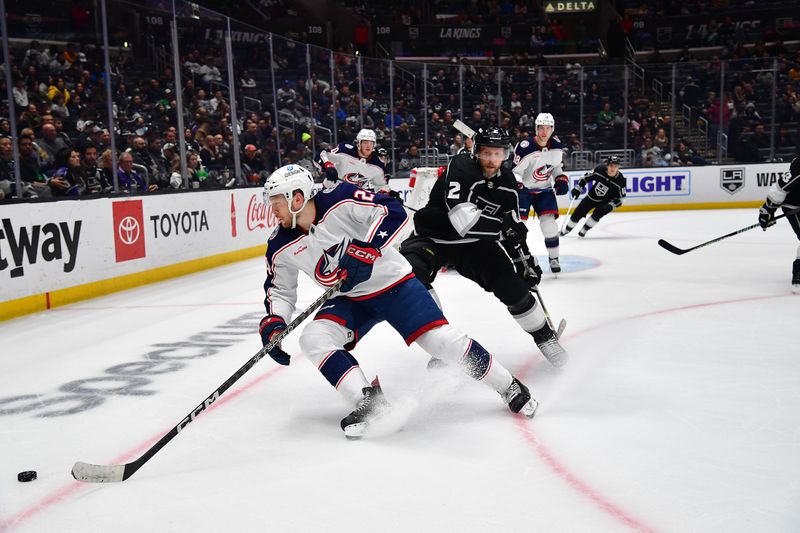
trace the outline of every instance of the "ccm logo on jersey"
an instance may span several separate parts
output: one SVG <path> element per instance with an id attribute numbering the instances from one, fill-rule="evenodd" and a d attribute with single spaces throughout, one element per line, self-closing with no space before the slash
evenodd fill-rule
<path id="1" fill-rule="evenodd" d="M 363 262 L 368 264 L 372 264 L 376 261 L 380 254 L 357 246 L 349 243 L 346 254 L 357 258 Z"/>

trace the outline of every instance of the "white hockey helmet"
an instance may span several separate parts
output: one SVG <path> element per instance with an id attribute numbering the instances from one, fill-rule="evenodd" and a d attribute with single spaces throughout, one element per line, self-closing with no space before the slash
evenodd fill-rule
<path id="1" fill-rule="evenodd" d="M 554 127 L 555 124 L 553 115 L 549 113 L 539 113 L 535 120 L 535 126 L 544 125 L 548 125 Z"/>
<path id="2" fill-rule="evenodd" d="M 305 206 L 312 195 L 314 180 L 310 172 L 305 168 L 296 164 L 290 164 L 282 167 L 274 171 L 265 182 L 263 195 L 265 203 L 268 203 L 270 197 L 278 195 L 283 195 L 286 199 L 289 205 L 289 210 L 293 217 L 292 227 L 296 227 L 296 217 Z M 300 190 L 304 197 L 304 201 L 301 207 L 297 211 L 293 211 L 291 205 L 293 194 L 295 190 Z"/>
<path id="3" fill-rule="evenodd" d="M 374 130 L 365 128 L 360 130 L 356 136 L 356 145 L 359 146 L 362 141 L 371 141 L 376 144 L 376 135 Z"/>

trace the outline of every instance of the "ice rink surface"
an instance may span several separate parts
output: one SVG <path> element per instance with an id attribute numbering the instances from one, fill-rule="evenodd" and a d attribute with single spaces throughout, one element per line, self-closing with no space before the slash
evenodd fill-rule
<path id="1" fill-rule="evenodd" d="M 498 301 L 453 272 L 440 274 L 435 283 L 449 321 L 476 338 L 529 387 L 541 405 L 533 421 L 512 415 L 493 391 L 450 372 L 426 371 L 427 356 L 383 324 L 372 331 L 353 351 L 368 377 L 378 374 L 388 398 L 406 418 L 402 431 L 353 442 L 345 439 L 338 422 L 350 410 L 299 351 L 296 331 L 283 346 L 295 356 L 287 369 L 265 358 L 130 479 L 110 486 L 78 483 L 69 474 L 75 460 L 111 465 L 134 460 L 261 348 L 256 328 L 262 312 L 264 260 L 256 259 L 10 321 L 0 324 L 0 531 L 29 532 L 383 531 L 800 532 L 800 295 L 790 294 L 791 265 L 798 242 L 785 220 L 766 233 L 757 229 L 679 257 L 656 246 L 659 237 L 686 248 L 756 222 L 757 210 L 749 210 L 616 213 L 605 218 L 584 240 L 571 235 L 561 240 L 563 272 L 557 279 L 546 273 L 540 289 L 552 316 L 569 321 L 562 341 L 573 357 L 562 371 L 552 369 Z M 322 292 L 301 275 L 299 310 Z M 540 257 L 546 254 L 537 223 L 530 222 L 529 243 Z M 16 473 L 36 469 L 40 479 L 19 484 Z"/>

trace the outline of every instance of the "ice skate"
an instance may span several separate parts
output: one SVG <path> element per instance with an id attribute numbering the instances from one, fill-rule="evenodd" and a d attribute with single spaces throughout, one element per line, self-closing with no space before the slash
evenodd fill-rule
<path id="1" fill-rule="evenodd" d="M 796 259 L 793 263 L 792 289 L 792 292 L 796 294 L 800 294 L 800 259 Z"/>
<path id="2" fill-rule="evenodd" d="M 530 394 L 529 389 L 516 378 L 513 378 L 512 382 L 508 389 L 501 395 L 509 407 L 512 412 L 522 414 L 529 418 L 533 417 L 539 404 Z"/>
<path id="3" fill-rule="evenodd" d="M 550 269 L 553 274 L 556 274 L 561 272 L 561 268 L 559 260 L 556 256 L 555 258 L 550 258 L 549 261 L 549 265 Z"/>
<path id="4" fill-rule="evenodd" d="M 531 333 L 537 345 L 546 359 L 556 368 L 563 367 L 567 362 L 569 358 L 568 352 L 560 345 L 555 333 L 547 324 L 544 327 Z"/>
<path id="5" fill-rule="evenodd" d="M 587 233 L 587 232 L 592 228 L 585 224 L 580 230 L 578 234 L 579 237 L 585 237 Z"/>
<path id="6" fill-rule="evenodd" d="M 574 227 L 575 226 L 571 226 L 570 227 L 569 222 L 564 228 L 559 231 L 559 235 L 561 236 L 565 236 L 571 232 Z"/>
<path id="7" fill-rule="evenodd" d="M 341 420 L 341 426 L 345 434 L 346 438 L 353 440 L 359 439 L 363 437 L 370 425 L 380 419 L 388 404 L 376 378 L 372 386 L 363 388 L 361 392 L 365 395 L 354 411 Z"/>

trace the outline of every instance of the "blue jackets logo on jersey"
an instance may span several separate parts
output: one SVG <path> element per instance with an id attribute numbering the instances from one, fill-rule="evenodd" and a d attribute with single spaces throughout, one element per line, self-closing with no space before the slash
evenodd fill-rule
<path id="1" fill-rule="evenodd" d="M 545 181 L 549 178 L 551 173 L 552 173 L 553 165 L 547 164 L 542 166 L 535 169 L 533 173 L 533 177 L 538 181 Z"/>
<path id="2" fill-rule="evenodd" d="M 338 280 L 340 271 L 339 262 L 344 251 L 343 243 L 339 243 L 326 249 L 320 258 L 315 268 L 314 275 L 317 281 L 324 286 L 332 286 Z"/>

